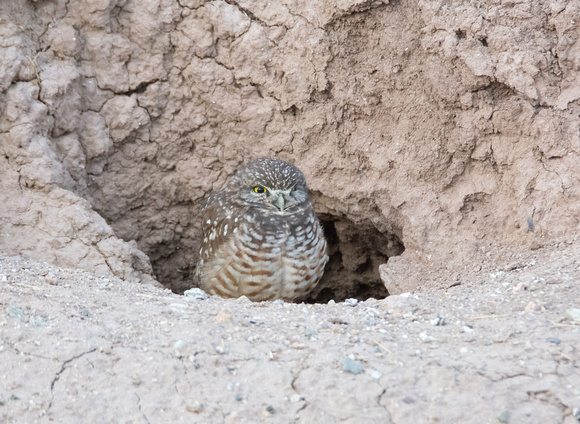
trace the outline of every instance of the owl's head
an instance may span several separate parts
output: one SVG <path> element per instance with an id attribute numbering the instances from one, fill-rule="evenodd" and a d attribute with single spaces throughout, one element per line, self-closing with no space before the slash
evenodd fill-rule
<path id="1" fill-rule="evenodd" d="M 278 159 L 266 158 L 260 158 L 251 161 L 237 169 L 228 186 L 228 190 L 237 190 L 239 196 L 245 203 L 255 207 L 264 208 L 278 214 L 291 213 L 293 209 L 309 202 L 308 188 L 304 177 L 300 170 L 292 164 Z"/>

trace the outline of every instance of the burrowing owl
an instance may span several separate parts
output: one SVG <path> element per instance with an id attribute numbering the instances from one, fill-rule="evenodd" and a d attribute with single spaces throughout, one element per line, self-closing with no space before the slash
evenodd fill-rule
<path id="1" fill-rule="evenodd" d="M 254 301 L 277 299 L 292 301 L 302 298 L 319 282 L 328 259 L 326 241 L 310 200 L 305 179 L 300 170 L 292 164 L 277 159 L 259 158 L 239 167 L 223 191 L 212 194 L 202 212 L 202 223 L 203 237 L 196 273 L 199 284 L 206 292 L 224 297 L 239 297 L 243 295 Z"/>

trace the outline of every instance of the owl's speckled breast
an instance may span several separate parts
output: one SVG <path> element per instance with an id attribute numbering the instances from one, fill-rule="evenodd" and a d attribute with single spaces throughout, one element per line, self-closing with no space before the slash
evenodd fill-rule
<path id="1" fill-rule="evenodd" d="M 221 191 L 211 195 L 202 213 L 203 238 L 199 252 L 200 256 L 196 270 L 196 276 L 200 285 L 206 292 L 224 297 L 239 297 L 243 295 L 255 301 L 269 300 L 277 298 L 291 301 L 302 298 L 315 287 L 323 274 L 325 265 L 328 260 L 324 235 L 310 200 L 304 176 L 294 165 L 277 159 L 261 158 L 239 167 L 227 186 Z"/>
<path id="2" fill-rule="evenodd" d="M 303 210 L 289 215 L 266 214 L 252 217 L 241 225 L 224 248 L 218 252 L 212 264 L 208 266 L 209 283 L 205 289 L 211 294 L 216 294 L 226 297 L 238 297 L 244 295 L 254 301 L 268 300 L 276 298 L 292 301 L 303 297 L 314 288 L 323 273 L 328 257 L 326 253 L 326 242 L 316 216 L 309 210 Z"/>

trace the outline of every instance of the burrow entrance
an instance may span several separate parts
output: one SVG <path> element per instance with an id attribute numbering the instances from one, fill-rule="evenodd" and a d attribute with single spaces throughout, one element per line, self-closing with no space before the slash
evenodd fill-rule
<path id="1" fill-rule="evenodd" d="M 354 298 L 362 301 L 370 298 L 381 299 L 389 295 L 380 278 L 378 267 L 388 261 L 389 257 L 401 255 L 405 250 L 402 241 L 394 234 L 384 234 L 378 231 L 372 223 L 355 223 L 345 217 L 337 217 L 329 215 L 319 215 L 320 221 L 324 228 L 328 244 L 329 261 L 326 266 L 324 275 L 318 285 L 304 301 L 308 303 L 327 303 L 330 299 L 341 302 L 349 298 Z"/>
<path id="2" fill-rule="evenodd" d="M 362 301 L 370 298 L 381 299 L 389 295 L 380 279 L 378 266 L 388 261 L 389 257 L 402 254 L 405 246 L 395 234 L 385 234 L 378 231 L 371 222 L 355 223 L 345 217 L 324 214 L 319 216 L 324 229 L 328 244 L 329 261 L 326 267 L 324 275 L 316 288 L 303 301 L 307 303 L 327 303 L 330 299 L 340 302 L 348 298 L 355 298 Z M 192 286 L 196 258 L 191 254 L 197 251 L 197 245 L 190 239 L 180 238 L 169 244 L 165 242 L 148 249 L 156 277 L 163 284 L 177 293 L 181 293 Z"/>

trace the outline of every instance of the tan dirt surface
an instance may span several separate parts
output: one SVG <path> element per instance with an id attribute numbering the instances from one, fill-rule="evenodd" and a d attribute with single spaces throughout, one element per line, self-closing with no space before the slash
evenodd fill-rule
<path id="1" fill-rule="evenodd" d="M 512 424 L 549 423 L 572 424 L 580 419 L 580 321 L 574 321 L 572 313 L 580 314 L 580 241 L 558 242 L 538 250 L 493 252 L 503 256 L 504 264 L 483 259 L 455 275 L 440 276 L 434 288 L 412 294 L 395 295 L 383 300 L 323 304 L 253 303 L 247 300 L 194 299 L 150 286 L 131 284 L 113 277 L 100 277 L 77 270 L 67 270 L 14 257 L 0 259 L 0 423 L 90 422 L 177 423 L 299 422 L 308 423 L 508 423 Z"/>

